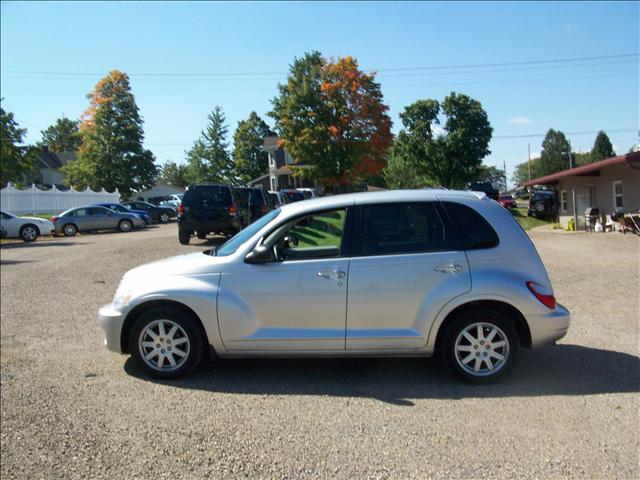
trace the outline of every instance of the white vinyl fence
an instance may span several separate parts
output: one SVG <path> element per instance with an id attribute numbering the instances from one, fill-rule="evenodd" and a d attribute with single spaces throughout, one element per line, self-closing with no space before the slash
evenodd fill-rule
<path id="1" fill-rule="evenodd" d="M 6 188 L 0 189 L 1 210 L 17 214 L 38 213 L 58 213 L 71 208 L 83 206 L 101 202 L 120 202 L 120 195 L 117 189 L 111 194 L 103 189 L 99 192 L 95 192 L 88 188 L 83 191 L 77 191 L 73 189 L 66 191 L 58 190 L 55 186 L 49 190 L 41 190 L 33 184 L 30 189 L 20 190 L 8 184 Z"/>

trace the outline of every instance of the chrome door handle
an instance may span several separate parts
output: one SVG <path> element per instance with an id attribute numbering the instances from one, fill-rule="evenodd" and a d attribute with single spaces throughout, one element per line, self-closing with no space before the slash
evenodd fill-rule
<path id="1" fill-rule="evenodd" d="M 435 267 L 434 266 L 434 271 L 440 272 L 443 273 L 458 273 L 462 271 L 463 267 L 459 265 L 450 264 L 448 265 L 443 265 Z"/>
<path id="2" fill-rule="evenodd" d="M 339 270 L 334 270 L 330 271 L 321 271 L 316 273 L 319 278 L 330 279 L 333 277 L 340 279 L 344 278 L 347 274 L 343 271 Z"/>

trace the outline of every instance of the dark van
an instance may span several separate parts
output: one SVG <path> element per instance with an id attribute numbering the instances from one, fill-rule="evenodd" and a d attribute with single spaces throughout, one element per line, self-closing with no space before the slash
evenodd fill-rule
<path id="1" fill-rule="evenodd" d="M 209 234 L 214 233 L 230 237 L 234 235 L 241 229 L 239 220 L 238 209 L 234 200 L 231 187 L 225 185 L 203 184 L 190 186 L 184 195 L 179 210 L 178 222 L 180 243 L 185 245 L 189 243 L 191 235 L 196 234 L 198 238 L 203 239 Z"/>
<path id="2" fill-rule="evenodd" d="M 263 193 L 262 189 L 253 187 L 233 187 L 234 198 L 239 211 L 240 224 L 242 228 L 247 226 L 265 214 L 268 210 L 267 201 Z"/>

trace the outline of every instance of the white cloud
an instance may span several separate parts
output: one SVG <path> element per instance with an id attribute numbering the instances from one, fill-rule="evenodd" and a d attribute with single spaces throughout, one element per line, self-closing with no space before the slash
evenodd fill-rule
<path id="1" fill-rule="evenodd" d="M 507 121 L 508 124 L 519 125 L 528 125 L 533 123 L 533 119 L 520 115 L 522 116 L 518 116 L 511 118 L 510 117 Z"/>

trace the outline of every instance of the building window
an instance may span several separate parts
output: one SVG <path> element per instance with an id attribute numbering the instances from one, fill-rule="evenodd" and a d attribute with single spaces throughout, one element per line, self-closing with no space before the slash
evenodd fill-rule
<path id="1" fill-rule="evenodd" d="M 275 166 L 274 157 L 275 156 L 271 153 L 269 153 L 268 156 L 269 160 L 269 164 L 271 167 Z"/>
<path id="2" fill-rule="evenodd" d="M 623 206 L 623 190 L 622 181 L 618 180 L 613 182 L 613 192 L 614 208 L 622 208 Z"/>
<path id="3" fill-rule="evenodd" d="M 275 176 L 271 176 L 273 177 L 270 177 L 271 189 L 273 191 L 277 191 L 277 179 Z"/>
<path id="4" fill-rule="evenodd" d="M 568 202 L 567 191 L 563 189 L 560 193 L 561 203 L 561 209 L 564 213 L 568 211 Z"/>

